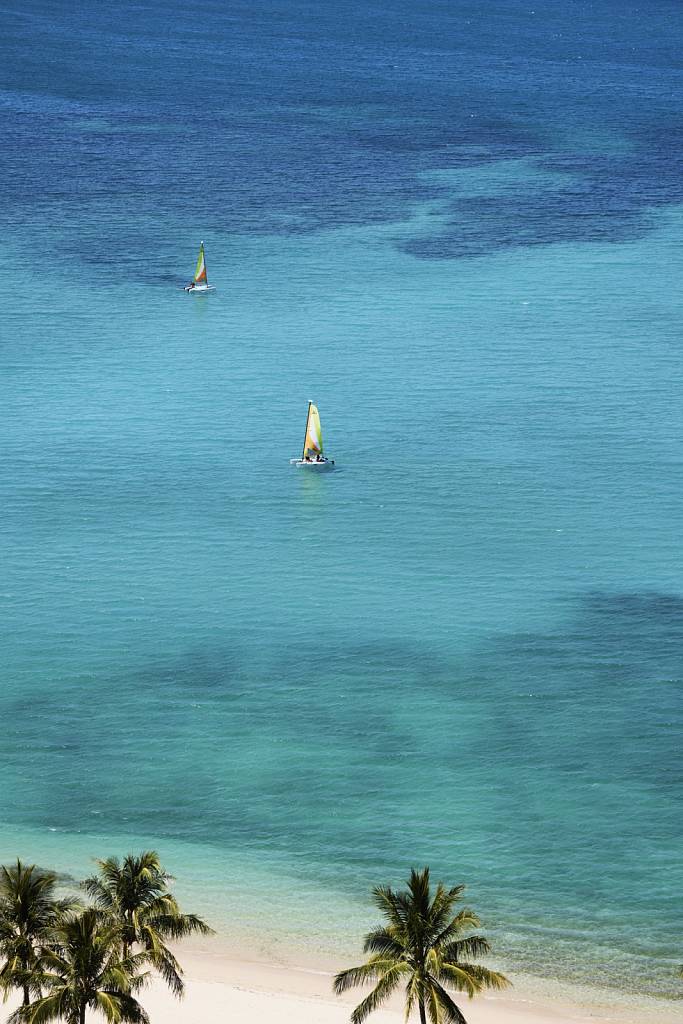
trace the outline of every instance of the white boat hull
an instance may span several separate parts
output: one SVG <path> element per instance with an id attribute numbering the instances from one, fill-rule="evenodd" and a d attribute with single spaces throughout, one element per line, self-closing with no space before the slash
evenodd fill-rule
<path id="1" fill-rule="evenodd" d="M 308 461 L 301 459 L 290 459 L 290 465 L 294 465 L 296 468 L 309 470 L 315 472 L 324 472 L 333 470 L 335 466 L 334 460 L 327 460 L 319 462 L 315 461 Z"/>
<path id="2" fill-rule="evenodd" d="M 215 290 L 215 286 L 196 286 L 191 288 L 187 286 L 183 290 L 192 294 L 205 294 L 211 292 Z"/>

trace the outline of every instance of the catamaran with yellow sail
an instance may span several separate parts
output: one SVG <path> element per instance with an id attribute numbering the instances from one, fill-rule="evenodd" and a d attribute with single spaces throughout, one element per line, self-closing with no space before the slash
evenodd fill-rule
<path id="1" fill-rule="evenodd" d="M 296 459 L 290 459 L 290 464 L 297 467 L 317 471 L 324 471 L 333 469 L 335 464 L 333 460 L 326 458 L 323 453 L 323 444 L 321 424 L 318 408 L 313 402 L 309 401 L 303 447 L 301 457 Z"/>
<path id="2" fill-rule="evenodd" d="M 214 286 L 208 284 L 208 280 L 204 246 L 203 240 L 200 246 L 197 262 L 193 279 L 184 289 L 186 292 L 201 293 L 205 293 L 214 290 Z"/>

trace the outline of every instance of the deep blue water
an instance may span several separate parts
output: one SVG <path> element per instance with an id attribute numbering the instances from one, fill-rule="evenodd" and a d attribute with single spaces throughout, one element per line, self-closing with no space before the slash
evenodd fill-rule
<path id="1" fill-rule="evenodd" d="M 681 949 L 683 575 L 681 569 L 681 274 L 683 270 L 682 6 L 675 2 L 308 3 L 204 3 L 201 15 L 171 1 L 80 8 L 37 2 L 4 4 L 0 58 L 0 269 L 5 285 L 0 360 L 2 455 L 2 856 L 26 855 L 81 873 L 89 856 L 155 844 L 225 933 L 250 929 L 255 905 L 268 908 L 276 934 L 323 950 L 351 948 L 364 924 L 366 890 L 426 861 L 447 881 L 465 881 L 509 969 L 673 994 Z M 317 399 L 336 474 L 310 480 L 287 465 L 300 446 L 307 398 Z M 203 299 L 181 293 L 203 237 L 215 293 Z"/>

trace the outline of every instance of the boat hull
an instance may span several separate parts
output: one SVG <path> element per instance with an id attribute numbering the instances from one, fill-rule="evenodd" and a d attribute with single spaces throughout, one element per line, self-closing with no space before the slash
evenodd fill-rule
<path id="1" fill-rule="evenodd" d="M 186 286 L 183 291 L 193 294 L 206 294 L 215 290 L 215 286 L 196 286 L 192 288 Z"/>
<path id="2" fill-rule="evenodd" d="M 334 460 L 327 460 L 323 462 L 307 461 L 300 459 L 290 459 L 290 465 L 297 467 L 295 468 L 319 473 L 332 471 L 335 467 Z"/>

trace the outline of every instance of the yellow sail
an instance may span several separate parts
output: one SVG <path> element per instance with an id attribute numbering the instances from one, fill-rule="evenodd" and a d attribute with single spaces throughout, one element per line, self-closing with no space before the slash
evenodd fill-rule
<path id="1" fill-rule="evenodd" d="M 323 446 L 322 433 L 319 413 L 316 405 L 310 402 L 309 407 L 303 453 L 305 458 L 309 454 L 321 455 L 323 451 Z"/>
<path id="2" fill-rule="evenodd" d="M 199 253 L 194 276 L 194 283 L 197 284 L 199 283 L 208 284 L 203 241 L 202 243 L 201 241 Z"/>

